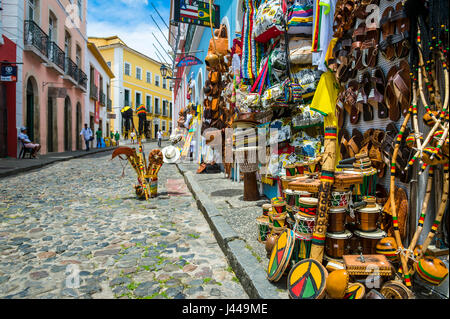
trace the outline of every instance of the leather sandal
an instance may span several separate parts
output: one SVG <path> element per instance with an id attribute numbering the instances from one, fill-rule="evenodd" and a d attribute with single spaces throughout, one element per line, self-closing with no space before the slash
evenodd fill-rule
<path id="1" fill-rule="evenodd" d="M 383 159 L 383 155 L 381 149 L 382 145 L 382 141 L 384 140 L 385 133 L 383 130 L 375 129 L 372 135 L 372 146 L 369 152 L 369 157 L 371 161 L 373 166 L 378 170 L 378 177 L 380 178 L 384 177 L 386 165 Z"/>
<path id="2" fill-rule="evenodd" d="M 392 121 L 396 122 L 400 119 L 401 115 L 400 113 L 400 109 L 397 96 L 395 92 L 393 80 L 393 78 L 396 74 L 398 70 L 396 66 L 392 66 L 387 75 L 387 84 L 385 89 L 384 98 L 386 105 L 389 110 L 389 117 Z"/>
<path id="3" fill-rule="evenodd" d="M 396 126 L 395 122 L 391 122 L 387 125 L 386 129 L 384 139 L 383 139 L 381 148 L 383 156 L 383 159 L 386 165 L 390 166 L 391 162 L 391 158 L 393 153 L 396 139 L 399 132 L 399 131 Z"/>
<path id="4" fill-rule="evenodd" d="M 406 11 L 403 7 L 402 2 L 398 2 L 395 9 L 396 10 L 393 14 L 391 22 L 392 21 L 396 23 L 396 36 L 392 42 L 395 46 L 396 58 L 402 58 L 408 56 L 410 44 L 409 39 L 409 35 L 410 23 Z"/>
<path id="5" fill-rule="evenodd" d="M 363 105 L 363 117 L 364 121 L 372 121 L 374 117 L 373 107 L 368 103 L 368 97 L 370 93 L 371 87 L 371 83 L 370 78 L 371 80 L 370 73 L 366 71 L 363 75 L 363 93 L 364 101 L 365 101 Z"/>
<path id="6" fill-rule="evenodd" d="M 339 132 L 338 137 L 340 145 L 340 149 L 341 159 L 346 159 L 350 157 L 348 149 L 349 137 L 348 131 L 343 127 L 339 129 Z"/>
<path id="7" fill-rule="evenodd" d="M 348 143 L 348 148 L 349 156 L 350 158 L 355 157 L 355 155 L 359 153 L 362 145 L 363 139 L 363 135 L 359 130 L 355 128 L 352 132 L 352 137 Z"/>
<path id="8" fill-rule="evenodd" d="M 363 136 L 363 140 L 362 145 L 359 152 L 362 153 L 369 155 L 369 150 L 371 149 L 372 145 L 372 136 L 374 132 L 374 130 L 375 129 L 371 128 L 364 132 Z"/>
<path id="9" fill-rule="evenodd" d="M 400 105 L 403 116 L 407 114 L 409 110 L 411 97 L 411 85 L 410 70 L 408 62 L 405 60 L 401 60 L 399 66 L 398 71 L 394 75 L 392 79 L 394 91 L 398 101 Z"/>
<path id="10" fill-rule="evenodd" d="M 345 91 L 341 91 L 338 96 L 338 98 L 336 104 L 336 108 L 335 113 L 337 120 L 338 126 L 339 128 L 343 128 L 344 126 L 345 119 L 344 100 L 343 102 Z"/>
<path id="11" fill-rule="evenodd" d="M 382 52 L 386 59 L 390 60 L 394 59 L 396 54 L 394 46 L 392 44 L 392 37 L 395 31 L 395 23 L 392 22 L 392 15 L 394 12 L 394 8 L 390 6 L 384 10 L 380 22 L 381 30 L 382 28 L 383 39 L 380 43 L 379 46 Z"/>
<path id="12" fill-rule="evenodd" d="M 378 118 L 383 119 L 388 117 L 388 110 L 384 102 L 385 81 L 385 77 L 383 72 L 379 67 L 373 69 L 371 73 L 371 82 L 372 86 L 368 98 L 368 103 L 373 107 L 378 109 Z"/>

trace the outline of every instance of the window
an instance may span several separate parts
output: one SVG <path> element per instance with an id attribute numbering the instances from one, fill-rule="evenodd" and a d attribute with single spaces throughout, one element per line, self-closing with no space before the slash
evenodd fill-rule
<path id="1" fill-rule="evenodd" d="M 142 80 L 142 69 L 138 67 L 136 67 L 136 79 Z"/>
<path id="2" fill-rule="evenodd" d="M 172 119 L 172 102 L 169 103 L 170 116 Z"/>
<path id="3" fill-rule="evenodd" d="M 155 84 L 158 88 L 160 85 L 160 79 L 159 75 L 155 75 Z"/>
<path id="4" fill-rule="evenodd" d="M 162 121 L 162 132 L 166 132 L 166 121 Z"/>
<path id="5" fill-rule="evenodd" d="M 81 48 L 78 44 L 76 47 L 76 63 L 79 68 L 83 68 L 81 66 L 82 61 L 81 60 L 82 53 L 81 52 Z"/>
<path id="6" fill-rule="evenodd" d="M 137 107 L 141 105 L 142 104 L 141 101 L 141 94 L 140 92 L 136 92 L 135 95 L 135 106 Z"/>
<path id="7" fill-rule="evenodd" d="M 107 64 L 110 69 L 111 67 L 111 62 L 109 61 L 108 60 Z"/>
<path id="8" fill-rule="evenodd" d="M 126 89 L 124 91 L 124 106 L 130 106 L 130 90 Z"/>
<path id="9" fill-rule="evenodd" d="M 83 20 L 82 15 L 83 11 L 82 13 L 82 0 L 77 0 L 78 9 L 79 13 L 79 17 L 81 21 Z"/>
<path id="10" fill-rule="evenodd" d="M 38 0 L 27 0 L 27 18 L 28 20 L 32 20 L 36 22 L 37 18 L 37 8 L 38 4 L 37 3 Z"/>
<path id="11" fill-rule="evenodd" d="M 155 109 L 155 114 L 159 114 L 158 115 L 160 114 L 159 105 L 159 98 L 155 97 L 155 101 L 154 105 Z"/>
<path id="12" fill-rule="evenodd" d="M 163 89 L 167 89 L 167 79 L 163 78 Z"/>
<path id="13" fill-rule="evenodd" d="M 146 82 L 150 84 L 151 84 L 152 74 L 151 72 L 147 72 L 146 75 Z"/>
<path id="14" fill-rule="evenodd" d="M 146 109 L 148 113 L 152 113 L 152 108 L 151 103 L 152 97 L 148 95 L 146 95 Z"/>
<path id="15" fill-rule="evenodd" d="M 167 116 L 167 103 L 169 103 L 165 100 L 163 100 L 163 116 Z"/>
<path id="16" fill-rule="evenodd" d="M 66 58 L 70 58 L 71 56 L 71 36 L 69 32 L 67 30 L 65 33 L 65 52 Z"/>
<path id="17" fill-rule="evenodd" d="M 55 16 L 52 12 L 49 12 L 49 40 L 55 42 L 57 42 L 57 33 L 56 35 L 57 27 L 57 20 Z"/>
<path id="18" fill-rule="evenodd" d="M 131 76 L 131 65 L 129 63 L 125 62 L 125 67 L 124 71 L 125 75 Z"/>

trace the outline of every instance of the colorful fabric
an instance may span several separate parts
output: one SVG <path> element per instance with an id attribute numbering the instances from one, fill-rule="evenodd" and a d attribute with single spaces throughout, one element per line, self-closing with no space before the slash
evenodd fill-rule
<path id="1" fill-rule="evenodd" d="M 284 29 L 284 18 L 283 9 L 281 5 L 280 0 L 266 0 L 261 3 L 257 10 L 254 22 L 254 26 L 253 33 L 255 40 L 259 42 L 265 43 L 283 33 Z"/>
<path id="2" fill-rule="evenodd" d="M 300 34 L 311 35 L 313 28 L 313 7 L 311 3 L 302 3 L 298 0 L 296 0 L 294 4 L 290 8 L 288 14 L 288 20 L 287 25 L 289 34 Z"/>
<path id="3" fill-rule="evenodd" d="M 244 21 L 242 31 L 243 42 L 242 40 L 243 48 L 242 61 L 241 68 L 242 78 L 252 81 L 256 77 L 257 71 L 257 66 L 256 62 L 257 55 L 255 42 L 253 34 L 253 26 L 255 18 L 255 0 L 245 0 L 245 7 L 247 8 L 244 14 Z"/>
<path id="4" fill-rule="evenodd" d="M 333 30 L 334 16 L 336 5 L 337 0 L 315 0 L 314 5 L 314 22 L 312 47 L 313 57 L 313 65 L 317 65 L 320 71 L 326 72 L 327 68 L 325 61 L 327 54 L 327 50 L 333 34 Z"/>

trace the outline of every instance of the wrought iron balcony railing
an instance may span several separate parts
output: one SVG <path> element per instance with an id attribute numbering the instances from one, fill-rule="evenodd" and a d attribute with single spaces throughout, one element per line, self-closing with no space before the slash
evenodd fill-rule
<path id="1" fill-rule="evenodd" d="M 55 42 L 49 42 L 48 47 L 48 56 L 49 60 L 59 67 L 62 70 L 66 69 L 65 68 L 65 52 L 60 48 L 58 46 Z"/>
<path id="2" fill-rule="evenodd" d="M 107 99 L 107 110 L 108 112 L 112 112 L 112 101 L 111 99 Z"/>
<path id="3" fill-rule="evenodd" d="M 100 97 L 99 101 L 102 106 L 105 106 L 106 104 L 106 97 L 105 93 L 104 93 L 101 91 L 100 90 L 99 99 Z"/>
<path id="4" fill-rule="evenodd" d="M 86 90 L 87 89 L 87 85 L 88 79 L 86 74 L 80 69 L 78 69 L 78 83 L 80 86 Z"/>
<path id="5" fill-rule="evenodd" d="M 24 44 L 32 46 L 38 50 L 42 55 L 47 56 L 47 49 L 49 40 L 48 36 L 34 21 L 30 20 L 26 20 L 24 27 Z"/>
<path id="6" fill-rule="evenodd" d="M 78 72 L 78 67 L 70 58 L 66 57 L 65 64 L 65 73 L 77 82 L 78 82 L 79 73 Z"/>
<path id="7" fill-rule="evenodd" d="M 98 87 L 92 84 L 90 88 L 90 98 L 94 99 L 94 100 L 98 101 Z"/>

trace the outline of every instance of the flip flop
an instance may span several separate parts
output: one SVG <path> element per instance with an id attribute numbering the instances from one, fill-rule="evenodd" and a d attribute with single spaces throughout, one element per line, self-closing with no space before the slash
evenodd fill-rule
<path id="1" fill-rule="evenodd" d="M 394 89 L 393 78 L 396 74 L 398 70 L 396 66 L 394 66 L 396 65 L 392 66 L 387 75 L 387 84 L 385 89 L 384 98 L 386 105 L 389 110 L 389 117 L 392 121 L 397 122 L 400 118 L 401 117 L 399 104 L 398 103 L 398 99 Z"/>

